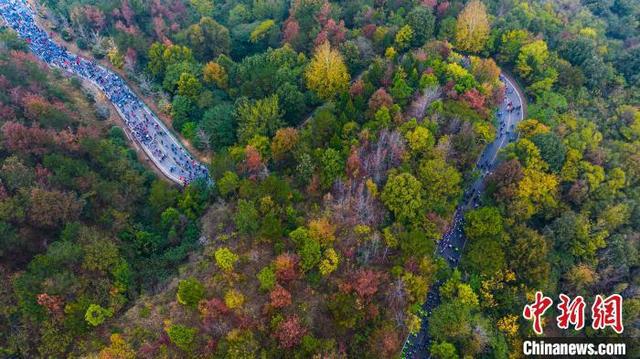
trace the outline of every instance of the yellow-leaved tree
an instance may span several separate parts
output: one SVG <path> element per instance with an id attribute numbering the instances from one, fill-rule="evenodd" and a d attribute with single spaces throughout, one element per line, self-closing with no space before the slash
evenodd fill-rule
<path id="1" fill-rule="evenodd" d="M 224 67 L 213 61 L 209 61 L 203 68 L 203 78 L 206 83 L 211 83 L 222 89 L 226 89 L 228 84 L 228 75 Z"/>
<path id="2" fill-rule="evenodd" d="M 487 14 L 485 5 L 479 0 L 471 0 L 465 7 L 458 16 L 456 27 L 455 41 L 457 47 L 461 50 L 476 53 L 483 49 L 489 36 L 490 28 L 489 19 Z"/>
<path id="3" fill-rule="evenodd" d="M 329 42 L 324 42 L 315 49 L 314 55 L 305 73 L 305 77 L 308 87 L 324 100 L 328 100 L 334 97 L 338 92 L 346 91 L 349 85 L 350 76 L 341 54 L 337 50 L 331 49 Z"/>

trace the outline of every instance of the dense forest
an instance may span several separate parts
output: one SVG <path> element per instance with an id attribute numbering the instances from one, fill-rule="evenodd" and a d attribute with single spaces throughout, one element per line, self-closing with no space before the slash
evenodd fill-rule
<path id="1" fill-rule="evenodd" d="M 30 53 L 26 42 L 6 27 L 0 34 L 0 353 L 9 357 L 188 358 L 393 358 L 401 356 L 406 336 L 419 331 L 426 314 L 420 307 L 435 282 L 440 283 L 440 304 L 428 317 L 433 358 L 520 358 L 523 338 L 533 335 L 532 326 L 520 314 L 538 290 L 555 299 L 561 293 L 588 298 L 619 293 L 624 299 L 625 338 L 640 336 L 640 4 L 633 0 L 420 0 L 371 1 L 283 0 L 34 0 L 41 24 L 69 48 L 119 72 L 199 157 L 207 159 L 214 185 L 199 180 L 182 189 L 158 175 L 122 129 L 122 122 L 106 100 L 77 79 L 47 67 Z M 499 165 L 486 180 L 480 206 L 465 214 L 464 234 L 468 240 L 456 270 L 434 251 L 448 229 L 466 188 L 479 176 L 475 162 L 499 130 L 495 112 L 506 93 L 500 73 L 510 74 L 525 92 L 527 117 L 517 126 L 518 138 L 499 152 Z M 556 329 L 551 308 L 545 326 L 545 335 L 618 336 L 612 330 L 571 332 Z"/>

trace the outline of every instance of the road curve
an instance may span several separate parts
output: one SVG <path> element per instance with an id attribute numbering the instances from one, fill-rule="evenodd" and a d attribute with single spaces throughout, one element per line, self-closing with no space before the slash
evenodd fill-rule
<path id="1" fill-rule="evenodd" d="M 192 157 L 161 120 L 159 120 L 118 75 L 91 60 L 75 55 L 53 41 L 46 32 L 35 23 L 35 14 L 25 0 L 0 0 L 0 16 L 8 26 L 27 42 L 30 49 L 34 54 L 50 66 L 78 76 L 88 81 L 102 91 L 110 101 L 126 125 L 132 136 L 155 165 L 167 178 L 181 185 L 185 185 L 198 178 L 210 179 L 207 168 Z"/>
<path id="2" fill-rule="evenodd" d="M 480 174 L 464 194 L 461 202 L 455 212 L 453 221 L 449 229 L 438 243 L 436 251 L 453 268 L 458 266 L 466 241 L 463 234 L 464 214 L 468 209 L 478 207 L 480 195 L 484 189 L 484 180 L 486 176 L 492 173 L 498 163 L 498 154 L 501 149 L 517 138 L 516 128 L 518 123 L 524 119 L 524 97 L 520 89 L 516 87 L 515 81 L 503 74 L 499 78 L 505 85 L 505 98 L 498 110 L 497 115 L 500 125 L 496 138 L 491 144 L 487 145 L 476 164 L 476 169 Z M 437 282 L 430 289 L 427 297 L 422 306 L 423 313 L 421 330 L 417 333 L 409 336 L 404 343 L 403 352 L 403 357 L 420 359 L 429 357 L 430 339 L 428 333 L 428 319 L 431 312 L 439 305 L 439 288 L 441 283 Z"/>

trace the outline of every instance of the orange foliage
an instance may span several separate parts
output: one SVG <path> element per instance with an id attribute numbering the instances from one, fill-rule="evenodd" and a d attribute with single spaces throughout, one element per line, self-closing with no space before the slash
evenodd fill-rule
<path id="1" fill-rule="evenodd" d="M 62 317 L 63 313 L 63 307 L 64 303 L 63 299 L 59 296 L 52 296 L 46 293 L 42 293 L 37 295 L 37 303 L 42 306 L 48 309 L 54 316 L 58 317 Z"/>
<path id="2" fill-rule="evenodd" d="M 313 239 L 323 244 L 329 244 L 335 240 L 335 234 L 336 226 L 331 224 L 327 218 L 321 218 L 319 219 L 311 220 L 308 225 L 310 234 Z"/>
<path id="3" fill-rule="evenodd" d="M 283 159 L 287 153 L 294 149 L 298 142 L 299 138 L 298 131 L 294 128 L 282 128 L 277 131 L 272 141 L 271 146 L 271 150 L 274 160 L 278 161 Z"/>
<path id="4" fill-rule="evenodd" d="M 384 275 L 377 271 L 369 269 L 359 269 L 355 274 L 352 281 L 353 288 L 358 295 L 361 299 L 367 299 L 371 297 L 378 292 L 379 286 L 381 281 L 384 277 Z"/>
<path id="5" fill-rule="evenodd" d="M 298 271 L 297 266 L 299 261 L 297 255 L 289 253 L 284 253 L 275 258 L 275 267 L 276 277 L 278 281 L 282 283 L 286 283 L 291 281 L 297 279 L 298 275 Z"/>

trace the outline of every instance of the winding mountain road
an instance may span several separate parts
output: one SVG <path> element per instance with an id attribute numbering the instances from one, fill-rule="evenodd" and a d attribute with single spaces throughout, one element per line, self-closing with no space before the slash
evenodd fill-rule
<path id="1" fill-rule="evenodd" d="M 0 16 L 8 26 L 12 28 L 18 35 L 26 41 L 31 51 L 38 57 L 50 66 L 59 69 L 88 81 L 103 92 L 112 104 L 126 125 L 128 131 L 153 163 L 167 178 L 181 185 L 185 185 L 198 178 L 210 179 L 207 168 L 192 157 L 184 147 L 164 124 L 127 85 L 124 80 L 116 74 L 93 61 L 69 52 L 62 46 L 56 43 L 50 38 L 49 34 L 38 26 L 34 20 L 36 16 L 34 12 L 25 0 L 0 0 Z"/>
<path id="2" fill-rule="evenodd" d="M 500 125 L 496 138 L 492 143 L 486 146 L 476 165 L 476 169 L 480 174 L 465 193 L 461 202 L 455 212 L 453 221 L 449 230 L 438 243 L 436 253 L 442 257 L 454 268 L 458 266 L 466 241 L 463 231 L 464 221 L 464 213 L 469 209 L 478 207 L 480 196 L 484 189 L 484 181 L 486 176 L 492 173 L 498 163 L 498 152 L 509 143 L 514 141 L 517 137 L 516 130 L 517 124 L 524 119 L 525 103 L 521 90 L 517 88 L 514 80 L 503 74 L 499 78 L 505 85 L 505 98 L 498 110 L 497 115 Z M 428 332 L 428 320 L 431 313 L 439 304 L 439 288 L 442 283 L 436 282 L 429 291 L 427 298 L 422 307 L 424 315 L 421 328 L 419 332 L 408 337 L 403 348 L 403 358 L 420 359 L 429 357 L 430 338 Z"/>
<path id="3" fill-rule="evenodd" d="M 127 125 L 130 132 L 143 150 L 163 174 L 173 181 L 183 185 L 197 178 L 210 178 L 206 167 L 193 159 L 179 141 L 131 90 L 119 76 L 92 61 L 73 54 L 54 42 L 47 33 L 35 24 L 33 11 L 24 0 L 0 0 L 0 17 L 23 38 L 27 41 L 31 50 L 47 64 L 86 79 L 103 91 Z M 498 162 L 498 154 L 501 149 L 516 138 L 516 126 L 524 117 L 524 98 L 512 79 L 502 74 L 499 79 L 505 84 L 506 90 L 505 99 L 497 112 L 500 125 L 495 141 L 486 146 L 476 165 L 476 169 L 480 174 L 465 193 L 461 202 L 455 212 L 453 222 L 449 230 L 438 244 L 436 252 L 441 256 L 453 267 L 457 267 L 465 244 L 465 238 L 463 234 L 464 214 L 467 210 L 478 206 L 480 195 L 484 189 L 484 178 L 495 169 Z M 439 287 L 441 283 L 434 283 L 422 307 L 425 314 L 420 331 L 408 337 L 403 348 L 403 356 L 407 358 L 428 358 L 429 354 L 428 318 L 432 311 L 439 303 Z M 310 116 L 299 126 L 304 126 L 312 116 Z M 423 111 L 423 106 L 418 106 L 416 111 Z"/>

